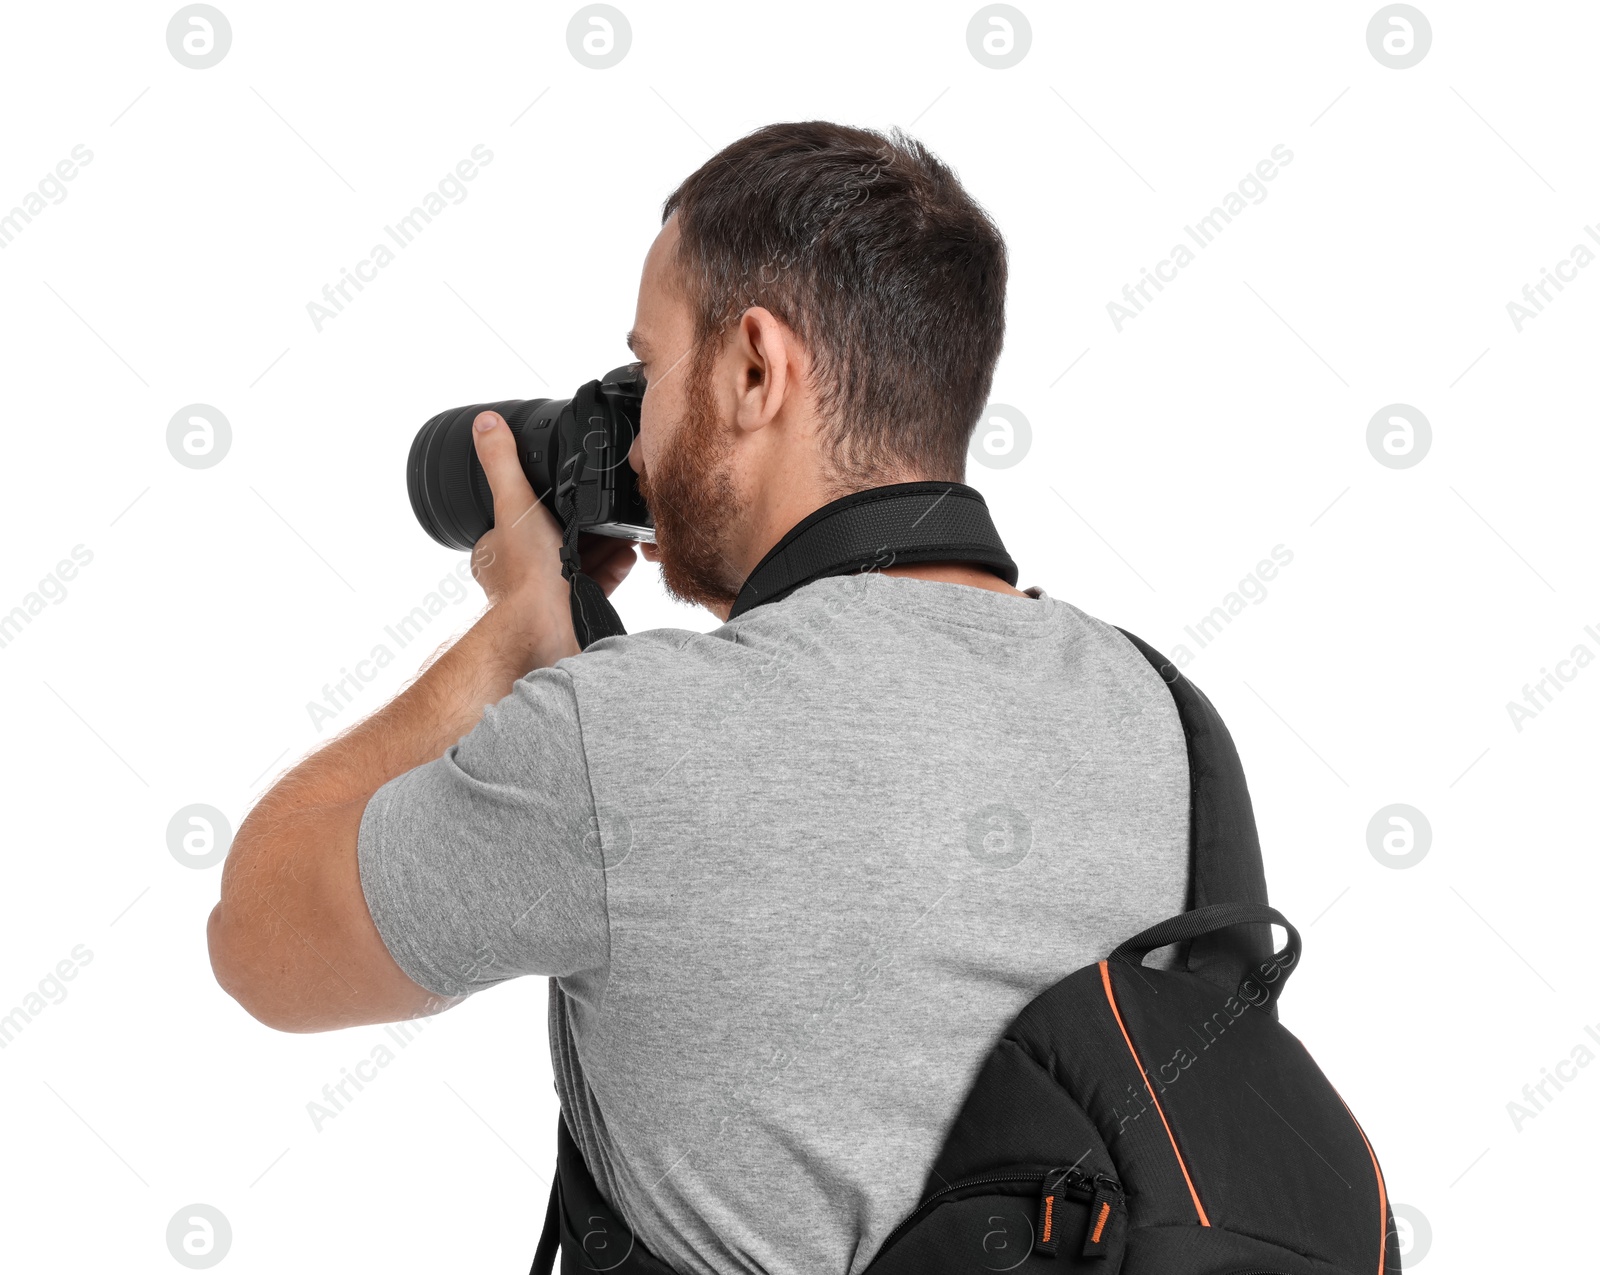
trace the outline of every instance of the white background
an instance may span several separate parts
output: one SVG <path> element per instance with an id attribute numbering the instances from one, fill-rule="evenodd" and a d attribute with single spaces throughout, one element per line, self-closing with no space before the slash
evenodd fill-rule
<path id="1" fill-rule="evenodd" d="M 305 1105 L 384 1039 L 381 1028 L 292 1037 L 256 1025 L 211 980 L 203 933 L 221 873 L 176 862 L 165 829 L 180 807 L 203 801 L 237 824 L 278 772 L 404 685 L 428 650 L 474 618 L 476 587 L 319 735 L 305 707 L 458 564 L 413 522 L 402 472 L 413 431 L 444 406 L 503 397 L 559 395 L 624 360 L 640 266 L 667 192 L 717 148 L 768 121 L 814 118 L 911 130 L 953 166 L 1009 239 L 1009 337 L 993 393 L 1032 422 L 1032 450 L 1012 469 L 971 468 L 1028 583 L 1173 650 L 1228 720 L 1250 776 L 1274 902 L 1303 928 L 1307 953 L 1282 1012 L 1366 1125 L 1397 1201 L 1427 1219 L 1426 1271 L 1588 1268 L 1600 1067 L 1589 1066 L 1518 1130 L 1506 1107 L 1600 1025 L 1600 981 L 1593 972 L 1594 718 L 1600 667 L 1588 666 L 1519 732 L 1505 707 L 1600 626 L 1594 559 L 1594 358 L 1600 268 L 1587 268 L 1518 333 L 1505 306 L 1600 224 L 1592 5 L 1424 5 L 1434 43 L 1410 70 L 1380 66 L 1364 35 L 1376 4 L 1095 6 L 1027 1 L 1033 45 L 1011 70 L 980 65 L 966 45 L 975 4 L 625 4 L 633 46 L 617 67 L 595 71 L 567 50 L 572 4 L 337 5 L 223 2 L 233 46 L 214 68 L 190 70 L 168 53 L 162 4 L 8 5 L 0 54 L 0 211 L 18 201 L 80 143 L 94 159 L 0 254 L 0 343 L 6 448 L 0 612 L 20 604 L 77 544 L 94 558 L 0 654 L 7 815 L 0 1013 L 22 1001 L 80 943 L 93 958 L 1 1051 L 7 1263 L 26 1270 L 177 1270 L 164 1231 L 182 1205 L 210 1203 L 232 1223 L 226 1270 L 525 1270 L 543 1217 L 556 1123 L 540 979 L 505 985 L 436 1020 L 320 1132 Z M 494 153 L 469 190 L 319 333 L 305 308 L 480 142 Z M 1294 161 L 1120 334 L 1105 308 L 1281 142 Z M 1366 447 L 1368 419 L 1390 403 L 1412 404 L 1432 422 L 1432 449 L 1411 469 L 1381 466 Z M 234 440 L 220 465 L 194 471 L 167 452 L 168 419 L 197 401 L 226 414 Z M 1391 802 L 1417 807 L 1433 828 L 1427 857 L 1399 871 L 1368 852 L 1367 823 Z M 1203 651 L 1184 634 L 1280 543 L 1294 561 Z M 715 625 L 666 599 L 644 564 L 615 599 L 630 628 Z"/>

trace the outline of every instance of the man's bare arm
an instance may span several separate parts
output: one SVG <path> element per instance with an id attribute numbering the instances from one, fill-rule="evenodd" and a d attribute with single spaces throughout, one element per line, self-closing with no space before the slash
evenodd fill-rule
<path id="1" fill-rule="evenodd" d="M 282 1031 L 308 1032 L 415 1017 L 453 1005 L 417 985 L 396 965 L 375 928 L 361 888 L 356 852 L 358 830 L 367 802 L 382 784 L 439 756 L 476 726 L 486 706 L 500 701 L 527 672 L 578 652 L 559 560 L 560 530 L 553 516 L 536 502 L 517 461 L 514 443 L 502 418 L 487 412 L 491 427 L 474 435 L 493 492 L 497 526 L 474 547 L 473 571 L 491 602 L 485 614 L 393 701 L 294 767 L 256 804 L 237 832 L 224 867 L 220 901 L 209 917 L 206 937 L 218 983 L 258 1020 Z M 634 556 L 619 541 L 592 570 L 608 593 L 625 576 Z"/>

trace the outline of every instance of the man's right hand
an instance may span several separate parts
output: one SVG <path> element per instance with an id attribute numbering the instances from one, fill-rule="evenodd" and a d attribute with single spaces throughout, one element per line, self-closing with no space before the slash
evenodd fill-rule
<path id="1" fill-rule="evenodd" d="M 495 525 L 478 540 L 472 552 L 472 571 L 492 605 L 530 603 L 535 612 L 548 609 L 564 615 L 569 588 L 561 570 L 562 533 L 559 523 L 547 507 L 537 500 L 521 465 L 514 436 L 501 415 L 486 410 L 475 417 L 473 434 L 476 451 L 492 492 Z"/>

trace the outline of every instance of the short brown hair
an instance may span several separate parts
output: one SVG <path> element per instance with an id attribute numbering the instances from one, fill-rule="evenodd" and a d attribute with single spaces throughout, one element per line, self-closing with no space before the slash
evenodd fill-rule
<path id="1" fill-rule="evenodd" d="M 760 304 L 792 329 L 812 355 L 815 389 L 838 464 L 865 478 L 909 471 L 934 479 L 960 481 L 970 437 L 988 397 L 1003 341 L 1007 254 L 1000 231 L 943 162 L 897 127 L 891 134 L 815 121 L 768 125 L 734 141 L 687 178 L 664 202 L 662 221 L 678 216 L 678 265 L 695 315 L 696 341 L 720 346 L 730 326 L 746 308 Z"/>

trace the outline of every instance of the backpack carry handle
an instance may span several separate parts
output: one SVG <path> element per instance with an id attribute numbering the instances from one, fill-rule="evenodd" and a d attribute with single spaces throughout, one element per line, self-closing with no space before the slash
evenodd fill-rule
<path id="1" fill-rule="evenodd" d="M 1285 947 L 1244 977 L 1237 988 L 1240 998 L 1263 1010 L 1280 995 L 1289 975 L 1298 963 L 1302 948 L 1299 932 L 1276 909 L 1266 904 L 1246 903 L 1223 903 L 1190 910 L 1150 927 L 1120 944 L 1109 958 L 1138 966 L 1152 950 L 1241 924 L 1276 924 L 1287 932 L 1288 940 Z"/>

